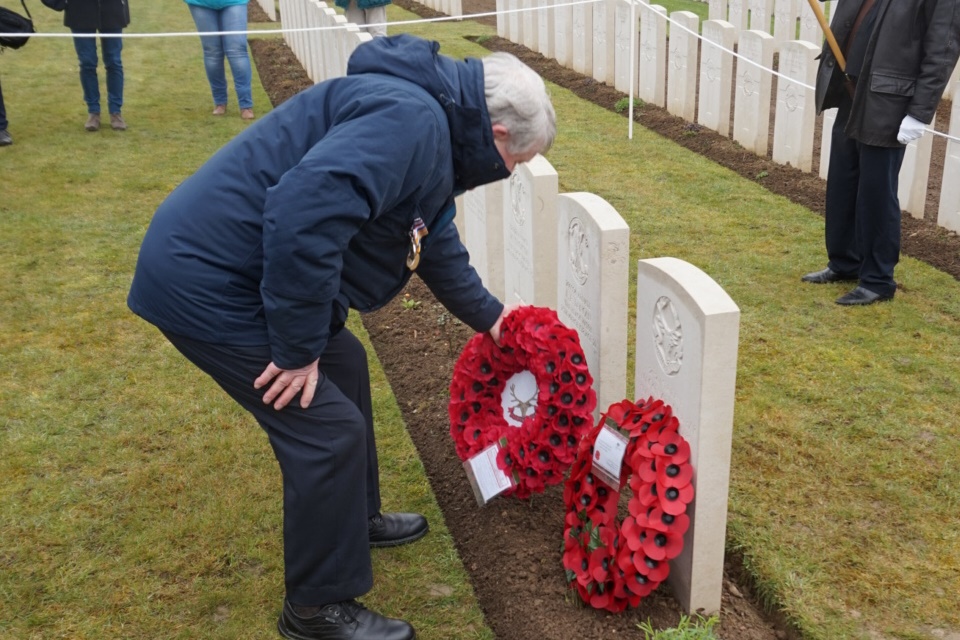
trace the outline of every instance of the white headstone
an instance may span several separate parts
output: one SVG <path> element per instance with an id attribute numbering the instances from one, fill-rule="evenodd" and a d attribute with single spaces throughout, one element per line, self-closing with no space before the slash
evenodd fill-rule
<path id="1" fill-rule="evenodd" d="M 615 77 L 614 86 L 618 91 L 629 93 L 631 86 L 630 73 L 637 74 L 637 60 L 631 61 L 631 57 L 636 41 L 639 23 L 638 11 L 632 11 L 629 3 L 622 0 L 617 0 L 615 4 L 615 33 L 614 37 L 615 63 L 614 73 Z M 635 17 L 637 21 L 631 24 L 631 20 Z M 634 82 L 634 91 L 636 91 L 636 86 Z"/>
<path id="2" fill-rule="evenodd" d="M 531 161 L 518 165 L 509 179 L 505 180 L 503 222 L 505 293 L 507 303 L 519 302 L 556 309 L 557 248 L 556 241 L 558 173 L 546 159 L 537 154 Z"/>
<path id="3" fill-rule="evenodd" d="M 776 113 L 772 159 L 781 164 L 788 164 L 807 172 L 812 171 L 813 138 L 816 116 L 815 100 L 813 87 L 817 69 L 816 57 L 821 49 L 811 43 L 793 40 L 783 44 L 780 54 L 779 69 L 782 75 L 778 79 Z"/>
<path id="4" fill-rule="evenodd" d="M 748 4 L 750 13 L 750 29 L 763 31 L 770 34 L 772 30 L 772 22 L 773 0 L 749 0 Z"/>
<path id="5" fill-rule="evenodd" d="M 762 156 L 766 156 L 769 136 L 769 129 L 771 86 L 771 75 L 762 69 L 772 68 L 773 58 L 772 36 L 763 32 L 750 30 L 740 33 L 738 52 L 743 59 L 738 59 L 736 67 L 736 89 L 734 107 L 734 127 L 733 138 L 746 149 Z"/>
<path id="6" fill-rule="evenodd" d="M 463 196 L 464 225 L 466 240 L 465 245 L 470 256 L 470 263 L 476 270 L 487 289 L 501 301 L 505 301 L 504 276 L 503 201 L 504 181 L 498 181 L 467 191 Z"/>
<path id="7" fill-rule="evenodd" d="M 728 4 L 727 0 L 708 0 L 708 18 L 711 20 L 720 20 L 727 21 L 727 8 Z"/>
<path id="8" fill-rule="evenodd" d="M 555 17 L 553 8 L 553 0 L 536 0 L 536 4 L 538 8 L 537 17 L 538 38 L 537 39 L 538 51 L 547 58 L 554 58 L 555 28 Z"/>
<path id="9" fill-rule="evenodd" d="M 615 45 L 614 40 L 616 31 L 615 14 L 616 0 L 600 0 L 592 5 L 593 11 L 593 51 L 592 56 L 593 64 L 592 75 L 595 80 L 605 83 L 611 86 L 615 86 Z"/>
<path id="10" fill-rule="evenodd" d="M 834 124 L 836 119 L 837 108 L 823 110 L 821 137 L 819 177 L 825 180 L 827 178 L 829 167 L 829 160 L 832 144 L 832 133 Z"/>
<path id="11" fill-rule="evenodd" d="M 597 399 L 595 419 L 612 404 L 626 398 L 628 283 L 630 230 L 627 224 L 612 206 L 599 196 L 589 193 L 565 193 L 558 196 L 558 269 L 557 314 L 562 323 L 577 330 L 594 383 Z"/>
<path id="12" fill-rule="evenodd" d="M 648 5 L 642 7 L 640 24 L 639 45 L 639 75 L 638 94 L 641 99 L 648 103 L 661 107 L 665 107 L 666 65 L 666 9 L 659 5 Z"/>
<path id="13" fill-rule="evenodd" d="M 683 553 L 672 562 L 668 580 L 681 606 L 689 613 L 712 614 L 720 610 L 721 599 L 740 313 L 738 307 L 715 281 L 697 267 L 676 258 L 659 258 L 638 261 L 635 397 L 645 399 L 652 395 L 670 405 L 680 424 L 680 433 L 690 445 L 696 495 L 686 510 L 692 521 L 685 536 Z"/>
<path id="14" fill-rule="evenodd" d="M 455 198 L 455 205 L 456 213 L 454 221 L 461 242 L 466 247 L 466 219 L 467 215 L 466 208 L 466 194 L 462 194 Z"/>
<path id="15" fill-rule="evenodd" d="M 567 68 L 572 68 L 573 60 L 573 20 L 572 7 L 567 2 L 563 2 L 553 9 L 555 22 L 554 51 L 554 57 L 558 63 Z"/>
<path id="16" fill-rule="evenodd" d="M 534 10 L 537 6 L 537 0 L 522 0 L 521 5 L 524 11 L 521 15 L 523 42 L 524 46 L 532 51 L 536 51 L 540 48 L 538 42 L 539 36 L 539 23 L 538 25 L 539 12 Z"/>
<path id="17" fill-rule="evenodd" d="M 725 136 L 729 135 L 731 110 L 731 93 L 733 74 L 733 49 L 735 33 L 733 25 L 723 20 L 709 20 L 704 22 L 702 31 L 703 41 L 700 58 L 700 83 L 697 122 Z"/>
<path id="18" fill-rule="evenodd" d="M 697 75 L 698 69 L 697 60 L 699 44 L 699 17 L 690 11 L 676 11 L 669 15 L 672 22 L 670 32 L 667 83 L 667 111 L 689 122 L 695 122 L 697 95 Z"/>
<path id="19" fill-rule="evenodd" d="M 908 212 L 914 218 L 923 218 L 926 203 L 927 187 L 932 150 L 933 134 L 926 133 L 919 139 L 911 142 L 907 145 L 899 175 L 899 186 L 898 193 L 901 209 Z M 936 117 L 935 116 L 927 128 L 935 129 Z"/>
<path id="20" fill-rule="evenodd" d="M 572 59 L 573 69 L 581 74 L 592 75 L 593 71 L 593 51 L 594 47 L 593 8 L 592 4 L 577 4 L 572 7 Z"/>
<path id="21" fill-rule="evenodd" d="M 729 0 L 728 13 L 728 21 L 734 25 L 738 41 L 740 36 L 741 32 L 746 31 L 748 27 L 749 11 L 747 5 L 747 0 Z"/>
<path id="22" fill-rule="evenodd" d="M 810 6 L 809 2 L 800 2 L 800 8 L 799 21 L 800 25 L 799 34 L 799 39 L 819 45 L 824 41 L 824 35 L 814 12 Z"/>
<path id="23" fill-rule="evenodd" d="M 776 0 L 773 11 L 773 28 L 774 44 L 775 50 L 779 51 L 784 43 L 791 40 L 797 39 L 797 31 L 798 7 L 795 0 Z M 805 3 L 809 8 L 809 4 Z"/>
<path id="24" fill-rule="evenodd" d="M 960 231 L 960 180 L 942 180 L 937 221 L 938 225 L 956 232 Z M 948 139 L 943 170 L 943 176 L 955 176 L 960 175 L 960 143 Z M 960 86 L 954 85 L 952 99 L 949 134 L 954 137 L 960 137 Z"/>
<path id="25" fill-rule="evenodd" d="M 517 10 L 521 9 L 521 0 L 507 0 L 507 8 L 510 12 L 507 17 L 508 23 L 508 34 L 507 38 L 513 42 L 523 44 L 523 31 L 522 14 Z"/>

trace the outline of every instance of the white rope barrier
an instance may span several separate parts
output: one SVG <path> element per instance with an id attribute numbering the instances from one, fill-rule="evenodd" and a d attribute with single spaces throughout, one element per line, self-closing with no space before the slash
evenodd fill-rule
<path id="1" fill-rule="evenodd" d="M 236 31 L 136 33 L 102 34 L 41 32 L 30 34 L 31 38 L 125 38 L 134 39 L 237 35 L 275 35 L 342 30 L 347 26 L 341 25 L 334 26 L 243 30 Z M 815 88 L 770 68 L 766 67 L 714 42 L 707 40 L 699 33 L 655 10 L 650 5 L 638 0 L 628 0 L 631 7 L 631 24 L 636 24 L 636 7 L 666 21 L 674 28 L 682 30 L 722 52 L 732 55 L 739 63 L 743 62 L 771 75 L 794 83 L 809 91 Z M 541 6 L 461 15 L 367 24 L 363 27 L 384 27 L 468 20 L 477 18 L 522 13 L 597 3 L 603 0 L 574 0 L 570 2 Z M 628 139 L 633 138 L 634 104 L 634 64 L 637 58 L 638 34 L 634 33 L 631 39 Z M 959 143 L 960 138 L 925 127 L 925 132 Z"/>

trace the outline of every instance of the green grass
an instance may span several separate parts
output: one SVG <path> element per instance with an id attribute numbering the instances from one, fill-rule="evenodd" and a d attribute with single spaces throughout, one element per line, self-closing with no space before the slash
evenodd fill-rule
<path id="1" fill-rule="evenodd" d="M 125 308 L 124 299 L 139 243 L 153 210 L 171 189 L 244 126 L 233 109 L 226 118 L 213 118 L 198 42 L 190 38 L 128 40 L 124 50 L 127 132 L 84 133 L 85 114 L 70 40 L 37 39 L 3 57 L 3 85 L 15 146 L 0 149 L 0 357 L 5 375 L 0 396 L 0 638 L 269 638 L 283 593 L 280 541 L 279 475 L 263 435 L 253 422 Z M 960 633 L 956 596 L 960 591 L 960 296 L 956 280 L 907 257 L 896 271 L 903 288 L 891 304 L 847 310 L 833 304 L 843 286 L 800 286 L 799 274 L 823 266 L 822 218 L 641 128 L 628 141 L 626 120 L 552 86 L 561 132 L 547 159 L 559 170 L 562 191 L 591 191 L 607 199 L 631 225 L 631 259 L 671 255 L 695 264 L 718 281 L 742 309 L 727 548 L 741 553 L 765 600 L 800 628 L 806 638 L 925 638 Z M 434 526 L 427 543 L 374 554 L 376 584 L 366 603 L 414 622 L 423 638 L 490 638 L 386 382 L 373 361 L 385 505 L 426 511 Z M 193 31 L 189 14 L 180 0 L 136 4 L 132 32 Z M 494 33 L 469 21 L 404 27 L 441 42 L 446 54 L 481 56 L 486 50 L 463 38 Z M 38 31 L 59 30 L 60 15 L 37 9 Z M 254 97 L 259 115 L 269 108 L 259 84 Z M 391 20 L 411 16 L 391 6 Z"/>
<path id="2" fill-rule="evenodd" d="M 677 628 L 672 629 L 660 630 L 654 628 L 649 621 L 639 624 L 639 629 L 644 633 L 644 640 L 716 640 L 717 637 L 713 630 L 720 620 L 715 616 L 705 619 L 701 615 L 693 619 L 687 616 L 682 616 Z"/>

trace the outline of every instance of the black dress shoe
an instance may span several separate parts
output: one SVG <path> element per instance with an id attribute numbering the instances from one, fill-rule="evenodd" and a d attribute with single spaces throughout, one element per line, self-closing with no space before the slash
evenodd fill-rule
<path id="1" fill-rule="evenodd" d="M 420 514 L 408 513 L 384 513 L 370 517 L 368 526 L 370 547 L 387 547 L 403 545 L 420 539 L 427 533 L 429 528 L 426 518 Z"/>
<path id="2" fill-rule="evenodd" d="M 302 617 L 296 613 L 289 601 L 284 601 L 284 607 L 278 622 L 278 632 L 285 638 L 296 640 L 411 640 L 415 638 L 415 631 L 411 625 L 402 620 L 385 617 L 367 609 L 353 599 L 342 602 L 325 605 L 314 615 Z"/>
<path id="3" fill-rule="evenodd" d="M 850 306 L 857 305 L 867 305 L 879 302 L 887 301 L 892 299 L 894 295 L 885 296 L 859 286 L 837 299 L 836 303 L 840 305 Z"/>
<path id="4" fill-rule="evenodd" d="M 849 275 L 839 274 L 828 267 L 823 270 L 809 273 L 801 277 L 801 281 L 810 283 L 819 284 L 848 281 L 858 281 L 858 275 L 854 274 Z"/>

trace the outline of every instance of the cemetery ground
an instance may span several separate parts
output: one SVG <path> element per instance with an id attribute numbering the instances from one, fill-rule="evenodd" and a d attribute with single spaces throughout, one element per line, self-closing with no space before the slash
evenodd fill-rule
<path id="1" fill-rule="evenodd" d="M 783 530 L 802 529 L 808 554 L 824 553 L 824 558 L 779 558 L 749 547 L 770 544 L 770 532 L 754 531 L 739 539 L 736 532 L 730 539 L 719 635 L 728 639 L 873 637 L 938 637 L 960 631 L 955 614 L 946 626 L 915 621 L 890 623 L 880 613 L 884 608 L 901 609 L 906 605 L 880 593 L 889 587 L 888 578 L 878 576 L 870 587 L 861 581 L 876 569 L 865 565 L 882 561 L 871 551 L 861 558 L 859 544 L 880 545 L 887 534 L 867 533 L 879 522 L 889 519 L 897 511 L 879 501 L 853 506 L 842 504 L 864 486 L 894 482 L 881 463 L 864 463 L 879 474 L 871 479 L 858 470 L 847 469 L 840 474 L 849 477 L 828 490 L 834 480 L 826 469 L 859 463 L 874 455 L 867 452 L 881 434 L 867 435 L 872 428 L 869 411 L 886 411 L 887 400 L 872 408 L 855 396 L 861 385 L 883 384 L 872 380 L 869 345 L 860 362 L 846 364 L 841 333 L 858 343 L 868 338 L 835 329 L 847 323 L 840 316 L 822 322 L 806 317 L 788 331 L 809 332 L 810 342 L 780 344 L 775 334 L 759 339 L 765 344 L 755 355 L 767 361 L 760 367 L 769 373 L 794 357 L 802 370 L 816 354 L 784 354 L 784 349 L 812 349 L 828 355 L 834 367 L 850 366 L 849 375 L 859 382 L 842 385 L 852 397 L 832 399 L 833 410 L 810 405 L 801 412 L 807 417 L 784 417 L 794 401 L 780 403 L 778 393 L 799 398 L 812 390 L 803 375 L 783 377 L 787 387 L 762 391 L 752 400 L 767 406 L 754 416 L 758 421 L 739 419 L 734 429 L 770 433 L 739 440 L 744 449 L 734 456 L 746 467 L 732 470 L 742 483 L 757 485 L 745 492 L 768 494 L 755 505 L 732 506 L 733 529 L 740 529 L 739 517 L 763 507 L 772 510 L 758 527 L 773 526 L 776 548 L 795 535 Z M 558 560 L 563 514 L 560 488 L 555 488 L 527 503 L 503 499 L 477 510 L 448 434 L 447 390 L 455 360 L 472 332 L 447 314 L 422 283 L 414 277 L 403 296 L 381 310 L 364 316 L 364 323 L 393 390 L 409 430 L 491 628 L 500 638 L 600 638 L 637 636 L 636 623 L 650 618 L 655 628 L 675 626 L 681 613 L 665 588 L 642 602 L 639 609 L 617 617 L 595 612 L 581 606 L 564 586 L 563 571 Z M 636 119 L 640 125 L 811 211 L 822 213 L 824 184 L 818 177 L 752 155 L 726 139 L 672 117 L 663 110 L 640 105 Z M 480 19 L 489 29 L 445 25 L 490 50 L 507 50 L 534 67 L 545 79 L 598 106 L 614 111 L 623 94 L 492 34 L 493 18 Z M 789 422 L 811 420 L 826 449 L 846 449 L 845 437 L 862 442 L 868 449 L 844 453 L 797 451 L 804 460 L 789 464 L 794 473 L 803 473 L 808 481 L 793 484 L 787 475 L 770 484 L 763 476 L 782 454 L 787 443 L 776 441 L 783 432 L 779 420 Z M 933 224 L 904 217 L 905 254 L 931 263 L 955 277 L 960 277 L 960 243 L 956 237 Z M 266 91 L 279 100 L 311 84 L 288 49 L 277 40 L 262 40 L 252 43 Z M 644 162 L 644 157 L 595 158 L 589 149 L 590 140 L 576 145 L 584 155 L 560 170 L 561 191 L 573 190 L 581 174 L 607 173 L 614 176 L 631 162 Z M 772 268 L 788 270 L 777 275 L 779 289 L 768 301 L 760 290 L 756 302 L 775 314 L 784 302 L 779 296 L 792 296 L 804 268 L 818 268 L 824 259 L 817 249 L 803 266 L 786 267 L 763 261 L 735 268 L 746 270 Z M 956 449 L 943 460 L 945 475 L 936 481 L 947 504 L 957 505 Z M 953 598 L 948 587 L 933 587 L 921 580 L 916 594 L 924 609 L 937 608 Z M 916 424 L 913 433 L 889 434 L 879 440 L 910 442 L 913 437 L 924 443 L 938 441 L 937 447 L 952 447 Z M 837 580 L 826 599 L 808 609 L 810 583 L 830 581 L 832 576 Z M 832 300 L 841 290 L 802 291 L 819 295 L 813 306 L 829 315 L 836 314 Z M 827 553 L 819 545 L 822 526 L 848 539 Z M 857 583 L 864 599 L 860 605 L 843 604 L 843 594 L 854 584 L 840 585 L 845 578 Z M 424 17 L 443 15 L 408 0 L 397 0 L 395 4 Z M 773 233 L 781 243 L 792 234 L 771 228 L 759 217 L 746 227 Z M 952 550 L 944 575 L 952 585 L 958 585 L 956 548 Z M 494 2 L 464 2 L 464 13 L 493 11 Z M 948 544 L 956 535 L 932 531 L 910 533 L 923 539 L 938 538 Z M 642 247 L 647 220 L 627 218 Z M 876 317 L 854 315 L 854 323 L 865 322 L 867 333 L 881 330 L 881 324 L 869 329 Z M 825 562 L 818 576 L 803 575 L 798 567 Z M 564 124 L 564 113 L 560 115 L 561 138 L 576 134 L 577 124 Z M 438 38 L 437 26 L 408 29 L 426 37 Z M 817 333 L 824 330 L 831 337 L 824 353 L 817 345 Z M 671 236 L 664 245 L 685 253 L 687 245 Z M 720 227 L 704 230 L 705 234 L 741 232 L 734 229 Z M 787 388 L 791 383 L 809 386 L 801 395 Z M 753 341 L 747 334 L 753 322 L 747 321 L 740 340 Z M 666 200 L 653 207 L 671 210 L 674 204 Z M 829 503 L 822 508 L 806 505 L 808 500 Z M 672 180 L 653 170 L 651 180 Z M 625 179 L 613 189 L 629 189 L 629 177 Z M 822 246 L 814 224 L 813 247 Z M 409 17 L 396 11 L 391 17 L 392 21 Z M 863 521 L 853 514 L 873 510 Z M 816 404 L 817 391 L 803 401 Z M 840 522 L 858 532 L 845 534 Z M 784 496 L 769 495 L 779 485 Z M 547 158 L 557 165 L 556 154 L 552 151 Z M 693 230 L 695 244 L 705 241 Z M 814 459 L 820 459 L 825 468 L 818 469 Z M 830 524 L 819 521 L 834 518 L 839 522 Z M 607 168 L 588 165 L 610 162 Z M 768 202 L 778 208 L 779 199 L 774 198 Z M 956 282 L 949 278 L 948 288 L 954 289 Z M 857 406 L 843 408 L 848 399 Z M 740 499 L 749 503 L 753 498 L 743 495 Z M 902 355 L 896 358 L 904 365 L 908 364 Z M 441 39 L 445 51 L 450 41 Z M 593 191 L 610 198 L 612 193 Z M 952 312 L 949 324 L 957 323 Z M 763 216 L 763 206 L 755 214 Z M 817 515 L 803 513 L 808 508 Z"/>
<path id="2" fill-rule="evenodd" d="M 2 55 L 4 95 L 16 143 L 0 154 L 0 357 L 5 371 L 0 400 L 0 638 L 272 638 L 283 592 L 279 474 L 265 439 L 253 422 L 124 305 L 140 239 L 158 202 L 244 126 L 232 107 L 225 118 L 212 118 L 199 43 L 193 38 L 131 39 L 124 44 L 127 131 L 88 134 L 70 39 L 32 39 L 26 48 Z M 958 414 L 960 301 L 954 274 L 906 255 L 897 273 L 903 286 L 893 303 L 849 311 L 832 304 L 842 287 L 799 287 L 798 275 L 822 263 L 822 222 L 815 205 L 802 206 L 771 191 L 772 181 L 728 170 L 641 126 L 628 142 L 624 118 L 554 83 L 561 136 L 547 157 L 560 173 L 561 191 L 592 191 L 612 203 L 632 228 L 631 259 L 672 255 L 696 264 L 720 283 L 742 310 L 724 610 L 719 633 L 728 640 L 775 637 L 782 630 L 808 638 L 945 639 L 960 633 Z M 424 542 L 374 553 L 375 585 L 365 604 L 416 624 L 420 640 L 643 637 L 633 624 L 649 617 L 658 628 L 674 625 L 680 614 L 666 590 L 645 600 L 637 611 L 616 617 L 583 608 L 561 582 L 557 490 L 526 503 L 503 499 L 479 510 L 470 495 L 447 433 L 445 400 L 450 368 L 468 334 L 414 280 L 406 297 L 350 326 L 367 342 L 371 359 L 385 507 L 424 511 L 433 525 Z M 252 43 L 265 86 L 253 86 L 258 115 L 267 112 L 270 97 L 302 88 L 302 73 L 278 38 L 258 37 Z M 492 27 L 466 22 L 403 28 L 440 41 L 450 56 L 482 55 Z M 193 32 L 194 26 L 181 0 L 138 3 L 131 33 Z M 38 31 L 64 31 L 59 13 L 34 11 Z M 783 627 L 758 615 L 751 601 L 782 612 Z M 394 5 L 391 21 L 415 17 Z M 939 251 L 956 260 L 956 247 Z"/>

